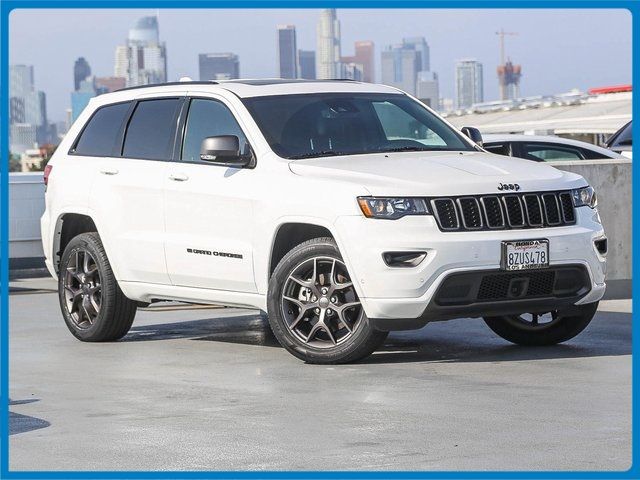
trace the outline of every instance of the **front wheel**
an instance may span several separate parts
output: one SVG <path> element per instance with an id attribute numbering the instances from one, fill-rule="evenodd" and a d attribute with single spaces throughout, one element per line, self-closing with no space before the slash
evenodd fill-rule
<path id="1" fill-rule="evenodd" d="M 295 356 L 309 363 L 334 364 L 353 362 L 368 356 L 383 343 L 388 333 L 375 330 L 368 321 L 336 244 L 332 238 L 317 238 L 298 245 L 283 258 L 276 268 L 269 283 L 268 304 L 269 321 L 274 334 L 282 346 Z"/>
<path id="2" fill-rule="evenodd" d="M 495 317 L 485 317 L 484 320 L 491 330 L 504 339 L 513 343 L 526 346 L 542 346 L 553 345 L 567 341 L 575 337 L 585 329 L 593 318 L 597 310 L 598 302 L 588 304 L 568 307 L 550 312 L 541 312 Z"/>

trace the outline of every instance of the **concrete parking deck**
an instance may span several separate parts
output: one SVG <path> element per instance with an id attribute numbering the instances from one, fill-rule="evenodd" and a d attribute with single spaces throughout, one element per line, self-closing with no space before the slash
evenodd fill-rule
<path id="1" fill-rule="evenodd" d="M 27 280 L 15 283 L 10 300 L 10 470 L 62 470 L 321 469 L 466 470 L 471 469 L 626 470 L 631 464 L 631 301 L 604 301 L 596 318 L 583 334 L 564 345 L 540 349 L 511 346 L 494 335 L 481 320 L 464 319 L 428 325 L 420 331 L 392 333 L 383 349 L 361 364 L 329 367 L 303 364 L 277 345 L 264 321 L 251 310 L 156 306 L 139 312 L 130 334 L 117 344 L 85 344 L 73 339 L 62 322 L 51 280 Z"/>

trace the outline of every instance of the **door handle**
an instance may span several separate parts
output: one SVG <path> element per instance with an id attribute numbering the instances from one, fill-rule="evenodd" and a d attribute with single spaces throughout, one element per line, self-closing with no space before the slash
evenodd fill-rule
<path id="1" fill-rule="evenodd" d="M 119 173 L 120 172 L 116 169 L 104 169 L 99 171 L 101 172 L 99 173 L 106 175 L 115 175 Z"/>
<path id="2" fill-rule="evenodd" d="M 169 179 L 171 180 L 181 182 L 186 181 L 190 178 L 185 174 L 181 173 L 177 173 L 175 174 L 170 174 Z"/>

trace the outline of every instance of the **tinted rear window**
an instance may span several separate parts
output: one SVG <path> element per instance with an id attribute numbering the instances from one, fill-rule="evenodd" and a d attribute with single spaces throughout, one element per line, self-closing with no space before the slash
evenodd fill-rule
<path id="1" fill-rule="evenodd" d="M 176 127 L 176 119 L 182 100 L 175 98 L 164 99 L 146 100 L 138 103 L 127 128 L 123 152 L 124 157 L 145 159 L 166 160 L 171 159 Z"/>
<path id="2" fill-rule="evenodd" d="M 76 146 L 73 152 L 79 155 L 98 156 L 110 156 L 114 155 L 114 150 L 118 141 L 118 136 L 130 105 L 130 102 L 126 102 L 102 107 L 95 112 L 82 132 L 80 137 L 77 141 Z"/>

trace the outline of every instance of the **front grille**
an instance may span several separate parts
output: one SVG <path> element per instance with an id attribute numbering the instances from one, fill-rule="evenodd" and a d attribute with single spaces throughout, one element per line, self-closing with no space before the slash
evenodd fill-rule
<path id="1" fill-rule="evenodd" d="M 454 273 L 448 276 L 438 289 L 434 297 L 435 303 L 440 306 L 457 306 L 488 303 L 496 305 L 501 302 L 517 300 L 552 298 L 558 299 L 582 296 L 590 290 L 590 280 L 586 269 L 582 266 L 567 265 L 534 270 L 513 272 L 496 270 Z"/>
<path id="2" fill-rule="evenodd" d="M 575 224 L 576 218 L 571 192 L 549 192 L 491 195 L 431 198 L 430 203 L 441 231 L 454 231 L 514 229 L 553 227 Z"/>

